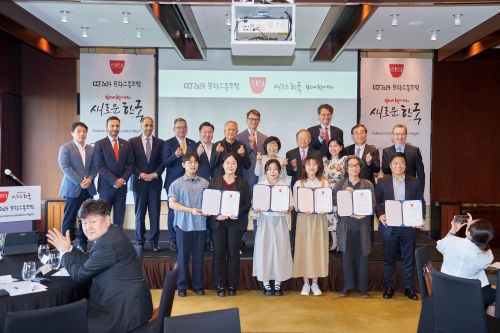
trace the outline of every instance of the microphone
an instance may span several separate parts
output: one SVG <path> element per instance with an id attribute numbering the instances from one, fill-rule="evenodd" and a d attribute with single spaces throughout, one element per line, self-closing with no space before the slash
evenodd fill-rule
<path id="1" fill-rule="evenodd" d="M 25 184 L 12 173 L 10 169 L 5 169 L 4 173 L 8 176 L 12 178 L 16 183 L 22 186 L 26 186 Z"/>

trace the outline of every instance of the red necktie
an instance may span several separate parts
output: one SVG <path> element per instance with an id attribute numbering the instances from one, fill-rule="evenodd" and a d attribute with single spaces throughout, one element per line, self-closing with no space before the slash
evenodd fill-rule
<path id="1" fill-rule="evenodd" d="M 329 140 L 330 140 L 329 135 L 328 129 L 325 128 L 325 139 L 326 145 L 328 148 Z"/>
<path id="2" fill-rule="evenodd" d="M 114 147 L 113 147 L 116 160 L 118 163 L 119 158 L 119 154 L 117 142 L 117 138 L 113 139 L 114 145 Z"/>
<path id="3" fill-rule="evenodd" d="M 255 132 L 251 134 L 254 136 L 255 140 L 253 144 L 253 149 L 257 154 L 257 147 L 255 135 Z"/>

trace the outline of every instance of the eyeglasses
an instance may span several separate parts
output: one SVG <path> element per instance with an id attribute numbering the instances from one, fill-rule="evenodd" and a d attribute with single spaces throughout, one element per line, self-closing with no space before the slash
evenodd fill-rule
<path id="1" fill-rule="evenodd" d="M 250 117 L 246 118 L 250 121 L 255 122 L 259 122 L 260 120 L 260 118 L 248 118 Z"/>
<path id="2" fill-rule="evenodd" d="M 360 167 L 360 164 L 348 164 L 348 167 L 352 168 L 356 168 Z"/>
<path id="3" fill-rule="evenodd" d="M 393 133 L 394 136 L 399 137 L 399 136 L 403 137 L 407 135 L 407 133 Z"/>
<path id="4" fill-rule="evenodd" d="M 174 127 L 174 129 L 178 130 L 187 129 L 187 126 L 178 126 Z"/>

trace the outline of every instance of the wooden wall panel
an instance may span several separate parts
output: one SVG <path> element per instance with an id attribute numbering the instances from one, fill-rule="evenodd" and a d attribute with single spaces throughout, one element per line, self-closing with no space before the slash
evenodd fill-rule
<path id="1" fill-rule="evenodd" d="M 22 118 L 22 98 L 19 96 L 0 92 L 0 170 L 1 174 L 0 179 L 0 186 L 16 186 L 16 183 L 12 180 L 4 175 L 4 170 L 9 169 L 19 178 L 23 181 L 22 174 L 22 156 L 21 152 L 22 148 L 22 134 L 21 130 Z"/>
<path id="2" fill-rule="evenodd" d="M 76 59 L 55 59 L 27 45 L 22 45 L 22 51 L 23 115 L 22 132 L 23 180 L 26 185 L 42 185 L 41 200 L 60 198 L 58 194 L 63 174 L 60 169 L 57 162 L 59 147 L 72 139 L 70 135 L 72 123 L 76 121 Z"/>
<path id="3" fill-rule="evenodd" d="M 471 60 L 461 63 L 435 63 L 434 70 L 433 95 L 432 146 L 432 177 L 431 196 L 433 201 L 491 204 L 500 203 L 500 174 L 498 167 L 500 160 L 498 141 L 500 130 L 500 105 L 498 99 L 500 91 L 500 60 Z"/>
<path id="4" fill-rule="evenodd" d="M 450 223 L 453 219 L 455 214 L 456 215 L 461 215 L 461 207 L 460 203 L 442 203 L 440 204 L 441 210 L 440 227 L 441 233 L 441 238 L 445 237 L 446 235 L 449 231 L 451 227 Z"/>
<path id="5" fill-rule="evenodd" d="M 21 41 L 1 30 L 0 31 L 0 91 L 9 92 L 7 93 L 15 94 L 20 96 L 22 91 L 21 76 Z"/>

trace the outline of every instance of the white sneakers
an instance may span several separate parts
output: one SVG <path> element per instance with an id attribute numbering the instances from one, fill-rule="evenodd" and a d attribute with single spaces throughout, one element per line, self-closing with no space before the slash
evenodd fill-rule
<path id="1" fill-rule="evenodd" d="M 317 283 L 313 283 L 311 287 L 311 289 L 313 292 L 314 296 L 318 296 L 322 295 L 322 293 Z"/>
<path id="2" fill-rule="evenodd" d="M 318 296 L 322 295 L 322 293 L 317 283 L 313 283 L 311 287 L 308 283 L 305 283 L 300 294 L 307 297 L 312 289 L 314 296 Z"/>

